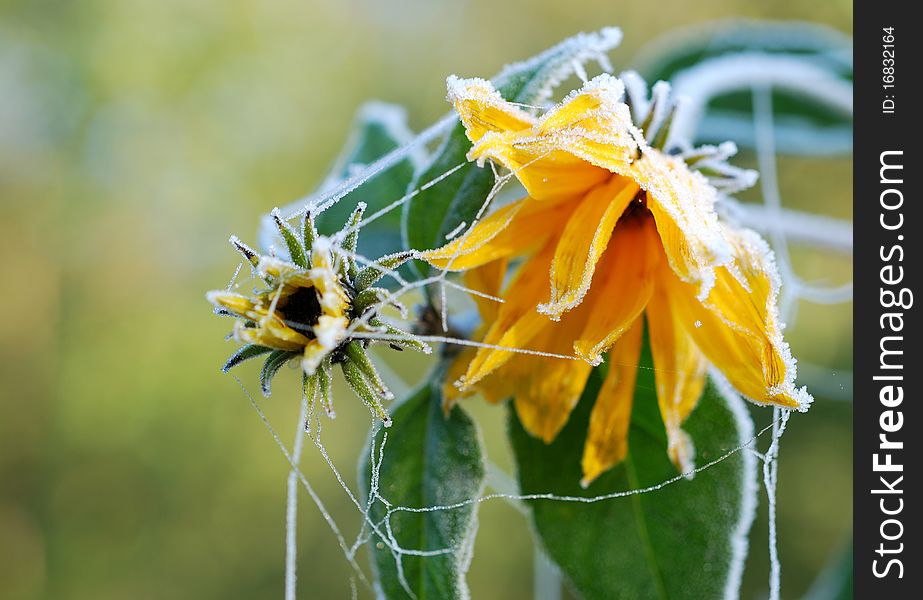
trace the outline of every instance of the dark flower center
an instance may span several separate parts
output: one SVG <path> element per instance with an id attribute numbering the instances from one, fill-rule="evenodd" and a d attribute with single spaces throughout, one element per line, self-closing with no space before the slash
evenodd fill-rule
<path id="1" fill-rule="evenodd" d="M 302 287 L 286 298 L 286 302 L 278 311 L 282 319 L 291 327 L 300 331 L 313 338 L 313 327 L 318 321 L 321 311 L 320 305 L 316 290 L 311 287 Z"/>

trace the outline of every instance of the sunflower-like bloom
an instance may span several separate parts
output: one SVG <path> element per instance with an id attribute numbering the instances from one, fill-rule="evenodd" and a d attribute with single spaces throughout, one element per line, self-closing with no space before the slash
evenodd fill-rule
<path id="1" fill-rule="evenodd" d="M 381 341 L 400 351 L 405 347 L 427 352 L 429 348 L 404 332 L 380 319 L 377 309 L 390 298 L 386 289 L 372 287 L 382 276 L 392 271 L 412 257 L 412 253 L 405 252 L 387 256 L 360 270 L 355 260 L 359 224 L 365 205 L 360 204 L 334 243 L 334 239 L 318 235 L 310 213 L 305 215 L 299 235 L 274 210 L 273 217 L 288 251 L 288 259 L 261 255 L 232 236 L 231 242 L 251 265 L 255 273 L 267 286 L 249 296 L 227 290 L 209 291 L 207 297 L 219 314 L 237 317 L 233 330 L 234 339 L 244 344 L 225 364 L 224 372 L 248 359 L 268 354 L 261 373 L 262 391 L 268 397 L 272 378 L 285 363 L 298 360 L 302 369 L 305 394 L 311 399 L 317 397 L 329 415 L 334 416 L 331 399 L 332 365 L 339 364 L 347 382 L 378 418 L 388 425 L 391 421 L 381 402 L 393 398 L 364 349 L 371 343 Z M 379 341 L 375 334 L 384 334 Z"/>
<path id="2" fill-rule="evenodd" d="M 757 234 L 720 223 L 715 210 L 717 187 L 750 186 L 756 174 L 728 166 L 724 160 L 735 152 L 732 146 L 662 150 L 669 135 L 673 104 L 668 99 L 666 84 L 655 85 L 653 102 L 636 74 L 627 74 L 631 93 L 626 103 L 622 81 L 606 74 L 595 78 L 539 118 L 504 100 L 486 80 L 449 78 L 449 96 L 473 144 L 468 158 L 482 163 L 488 159 L 514 172 L 529 196 L 497 209 L 446 246 L 422 254 L 435 267 L 465 272 L 466 284 L 483 295 L 503 297 L 502 304 L 475 296 L 484 324 L 480 330 L 483 346 L 465 353 L 455 367 L 460 394 L 478 391 L 494 402 L 511 397 L 526 430 L 550 443 L 559 432 L 582 393 L 591 370 L 608 353 L 609 371 L 593 406 L 582 462 L 585 485 L 626 457 L 629 424 L 644 321 L 647 326 L 655 372 L 658 403 L 667 434 L 670 460 L 684 473 L 693 468 L 694 446 L 681 426 L 696 405 L 704 388 L 708 362 L 719 368 L 738 391 L 755 403 L 805 410 L 812 399 L 805 390 L 794 387 L 795 363 L 782 336 L 776 305 L 779 280 L 770 249 Z M 512 352 L 509 347 L 577 358 L 573 360 Z M 520 260 L 514 275 L 504 284 L 509 261 Z"/>

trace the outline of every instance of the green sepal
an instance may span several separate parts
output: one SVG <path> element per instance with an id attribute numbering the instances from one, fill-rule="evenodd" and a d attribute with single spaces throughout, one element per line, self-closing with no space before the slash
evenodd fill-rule
<path id="1" fill-rule="evenodd" d="M 299 355 L 299 353 L 285 350 L 273 350 L 269 355 L 263 365 L 260 375 L 260 384 L 263 395 L 268 398 L 271 394 L 271 381 L 284 364 L 285 364 L 292 358 Z"/>
<path id="2" fill-rule="evenodd" d="M 332 367 L 329 357 L 322 361 L 315 373 L 317 389 L 317 393 L 321 404 L 327 416 L 332 419 L 337 416 L 333 407 L 332 375 L 331 371 Z"/>
<path id="3" fill-rule="evenodd" d="M 341 245 L 344 252 L 342 267 L 344 276 L 350 282 L 354 281 L 357 276 L 359 271 L 356 259 L 356 254 L 358 250 L 359 226 L 367 205 L 363 202 L 359 202 L 342 230 L 346 233 Z"/>
<path id="4" fill-rule="evenodd" d="M 365 378 L 382 398 L 386 400 L 393 400 L 393 395 L 382 380 L 376 368 L 368 356 L 361 342 L 357 341 L 352 341 L 347 344 L 345 351 L 348 358 L 361 372 Z"/>
<path id="5" fill-rule="evenodd" d="M 359 292 L 353 299 L 353 311 L 355 315 L 363 315 L 369 308 L 381 303 L 389 296 L 389 291 L 382 288 L 368 288 Z"/>
<path id="6" fill-rule="evenodd" d="M 272 210 L 271 215 L 281 236 L 286 244 L 290 258 L 294 264 L 303 268 L 307 268 L 307 263 L 304 249 L 295 232 L 282 218 L 278 208 Z"/>
<path id="7" fill-rule="evenodd" d="M 229 240 L 229 241 L 244 257 L 255 269 L 258 266 L 260 257 L 258 253 L 239 239 L 236 235 L 232 235 Z"/>
<path id="8" fill-rule="evenodd" d="M 310 209 L 306 209 L 302 217 L 301 225 L 302 235 L 302 240 L 305 250 L 309 253 L 313 246 L 318 234 L 316 228 L 313 215 Z"/>
<path id="9" fill-rule="evenodd" d="M 256 357 L 273 351 L 273 349 L 268 347 L 262 346 L 255 344 L 247 344 L 238 349 L 227 361 L 222 368 L 222 372 L 226 373 L 234 367 L 243 362 Z M 228 312 L 229 315 L 234 316 L 233 314 Z"/>
<path id="10" fill-rule="evenodd" d="M 394 271 L 415 255 L 414 251 L 403 251 L 379 258 L 373 265 L 366 266 L 359 271 L 354 281 L 354 286 L 357 292 L 361 292 L 365 290 L 376 283 L 385 275 L 390 271 Z"/>
<path id="11" fill-rule="evenodd" d="M 391 419 L 381 403 L 381 397 L 373 387 L 373 384 L 367 380 L 362 370 L 351 360 L 346 360 L 340 364 L 345 379 L 350 386 L 357 395 L 369 408 L 374 416 L 382 420 L 385 427 L 390 427 L 391 423 Z"/>
<path id="12" fill-rule="evenodd" d="M 385 322 L 377 318 L 369 319 L 368 325 L 373 328 L 378 329 L 390 336 L 408 336 L 401 339 L 392 339 L 372 340 L 389 344 L 392 348 L 399 349 L 411 349 L 426 354 L 432 354 L 432 347 L 420 340 L 412 338 L 409 333 Z"/>

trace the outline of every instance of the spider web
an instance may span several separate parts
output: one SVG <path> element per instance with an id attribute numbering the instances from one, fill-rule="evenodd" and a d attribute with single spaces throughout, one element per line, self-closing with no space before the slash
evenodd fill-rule
<path id="1" fill-rule="evenodd" d="M 270 422 L 258 401 L 235 376 L 251 405 L 271 435 L 291 469 L 287 481 L 285 599 L 296 598 L 298 487 L 303 488 L 328 526 L 352 572 L 349 582 L 352 597 L 357 598 L 361 587 L 377 593 L 372 577 L 361 567 L 356 556 L 362 547 L 375 538 L 393 555 L 401 583 L 411 598 L 415 596 L 403 576 L 402 561 L 403 556 L 427 557 L 459 552 L 473 552 L 472 548 L 449 547 L 433 551 L 401 547 L 391 528 L 391 516 L 402 512 L 423 513 L 452 510 L 496 500 L 509 502 L 521 509 L 524 501 L 603 502 L 662 489 L 740 453 L 755 475 L 757 459 L 762 463 L 762 480 L 769 507 L 770 599 L 779 599 L 781 566 L 778 558 L 775 507 L 780 441 L 790 417 L 788 410 L 775 408 L 770 425 L 755 433 L 744 403 L 718 372 L 711 372 L 737 419 L 743 443 L 706 464 L 646 488 L 586 497 L 519 493 L 514 480 L 491 463 L 488 467 L 488 485 L 493 491 L 457 504 L 416 507 L 392 505 L 380 492 L 380 470 L 387 444 L 387 431 L 383 432 L 381 445 L 374 445 L 380 424 L 372 415 L 369 458 L 372 468 L 367 501 L 363 503 L 343 477 L 324 445 L 317 398 L 303 397 L 294 440 L 289 448 Z M 783 208 L 777 180 L 770 87 L 753 85 L 754 121 L 757 137 L 756 153 L 761 175 L 762 204 L 742 204 L 728 197 L 721 199 L 721 211 L 727 220 L 753 228 L 767 236 L 774 250 L 783 282 L 780 301 L 783 320 L 793 317 L 798 300 L 837 304 L 851 300 L 852 283 L 840 286 L 822 286 L 803 280 L 793 269 L 788 247 L 791 240 L 827 251 L 849 255 L 852 249 L 851 223 L 822 216 Z M 382 173 L 448 132 L 458 119 L 451 113 L 412 139 L 325 192 L 298 200 L 299 208 L 285 216 L 290 221 L 310 210 L 316 215 L 328 209 L 369 180 Z M 350 541 L 300 467 L 306 439 L 311 442 L 362 519 L 361 529 Z M 454 256 L 445 268 L 426 278 L 408 282 L 397 270 L 389 269 L 362 255 L 349 253 L 358 263 L 377 268 L 397 286 L 379 302 L 379 308 L 392 304 L 400 306 L 401 299 L 430 285 L 439 291 L 442 331 L 449 332 L 447 289 L 463 291 L 501 303 L 502 299 L 471 290 L 447 277 Z M 367 337 L 502 349 L 561 360 L 580 360 L 574 357 L 523 348 L 492 345 L 447 335 L 405 336 L 357 332 L 374 311 L 367 311 L 365 317 L 351 323 L 347 336 Z M 360 229 L 408 203 L 417 195 L 443 181 L 465 165 L 463 161 L 366 217 L 357 225 L 331 237 L 338 246 L 353 229 Z M 746 536 L 755 514 L 755 506 L 745 507 L 737 528 L 735 560 L 726 588 L 726 597 L 736 597 L 746 553 Z M 447 237 L 467 236 L 517 172 L 500 173 L 491 162 L 495 183 L 471 223 L 460 223 Z M 380 501 L 387 509 L 384 517 L 376 522 L 370 515 L 371 505 Z M 757 441 L 769 433 L 768 449 L 760 453 Z M 826 393 L 827 397 L 851 398 L 851 392 L 840 387 L 841 395 Z M 575 64 L 572 71 L 585 80 L 582 64 Z M 560 585 L 559 575 L 544 573 L 546 583 L 549 577 Z M 239 266 L 228 288 L 238 285 Z M 547 597 L 560 597 L 553 589 Z"/>

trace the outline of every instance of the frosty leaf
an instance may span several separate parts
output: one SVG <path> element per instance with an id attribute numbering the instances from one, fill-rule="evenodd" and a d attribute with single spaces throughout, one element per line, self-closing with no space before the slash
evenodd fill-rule
<path id="1" fill-rule="evenodd" d="M 639 70 L 649 81 L 663 80 L 672 82 L 676 95 L 688 98 L 674 131 L 699 143 L 719 143 L 731 138 L 741 146 L 752 147 L 755 143 L 752 94 L 753 86 L 766 86 L 772 89 L 777 146 L 781 152 L 803 154 L 837 154 L 850 152 L 852 129 L 852 46 L 848 37 L 826 27 L 801 23 L 769 23 L 750 21 L 735 21 L 694 28 L 679 37 L 673 31 L 669 41 L 657 40 L 641 53 L 644 63 Z"/>
<path id="2" fill-rule="evenodd" d="M 697 473 L 692 480 L 681 479 L 658 490 L 589 503 L 540 500 L 529 503 L 535 530 L 544 547 L 583 598 L 647 598 L 725 598 L 725 590 L 737 590 L 747 546 L 746 538 L 756 501 L 755 458 L 745 452 L 739 452 Z M 514 413 L 509 420 L 509 434 L 516 459 L 521 492 L 590 497 L 648 487 L 679 476 L 666 454 L 667 440 L 658 410 L 649 349 L 645 348 L 638 374 L 629 440 L 629 452 L 624 462 L 601 476 L 585 490 L 579 486 L 581 455 L 592 405 L 602 379 L 598 368 L 565 427 L 551 445 L 527 435 Z M 684 427 L 695 441 L 699 467 L 748 441 L 753 429 L 740 398 L 723 398 L 711 385 Z"/>
<path id="3" fill-rule="evenodd" d="M 483 486 L 484 468 L 478 430 L 469 417 L 457 406 L 447 417 L 443 415 L 439 380 L 435 378 L 391 410 L 393 423 L 390 429 L 379 431 L 374 440 L 373 452 L 366 452 L 360 466 L 363 495 L 368 499 L 370 482 L 381 482 L 377 493 L 392 506 L 423 507 L 440 507 L 466 501 L 478 496 Z M 419 600 L 468 598 L 464 576 L 467 570 L 476 527 L 476 504 L 466 504 L 462 507 L 421 512 L 397 511 L 389 517 L 394 542 L 374 534 L 369 545 L 378 582 L 385 597 L 391 600 L 409 598 L 408 589 Z M 389 508 L 379 499 L 370 506 L 369 517 L 374 523 L 381 523 Z M 388 436 L 385 454 L 376 478 L 369 460 L 379 461 L 379 451 L 385 430 Z M 419 550 L 433 552 L 426 557 L 393 551 L 398 546 L 404 550 Z M 387 529 L 383 523 L 379 529 L 383 534 Z"/>
<path id="4" fill-rule="evenodd" d="M 409 141 L 413 135 L 406 123 L 406 113 L 400 106 L 371 101 L 358 111 L 350 137 L 326 180 L 320 186 L 319 193 L 332 189 L 367 165 Z M 366 215 L 370 215 L 399 199 L 405 194 L 420 158 L 412 153 L 407 157 L 371 178 L 360 187 L 342 198 L 335 204 L 316 216 L 316 228 L 320 234 L 329 235 L 339 230 L 348 219 L 360 200 L 368 205 Z M 359 243 L 359 253 L 366 256 L 377 256 L 397 251 L 400 247 L 399 231 L 400 210 L 392 210 L 363 227 Z M 260 231 L 260 244 L 265 248 L 272 244 L 277 251 L 286 249 L 271 219 L 267 216 L 263 220 Z M 281 213 L 286 216 L 304 208 L 304 201 L 298 201 L 284 208 Z"/>
<path id="5" fill-rule="evenodd" d="M 249 344 L 242 347 L 230 357 L 222 368 L 222 372 L 226 373 L 232 368 L 245 361 L 267 353 L 272 352 L 272 348 L 261 346 L 254 344 Z"/>
<path id="6" fill-rule="evenodd" d="M 463 163 L 467 164 L 436 185 L 422 191 L 404 206 L 403 233 L 406 247 L 423 250 L 441 246 L 449 233 L 455 230 L 463 223 L 470 223 L 483 204 L 494 182 L 493 172 L 488 168 L 479 168 L 475 163 L 467 163 L 466 155 L 472 146 L 460 122 L 446 137 L 426 167 L 416 176 L 412 189 L 422 186 Z M 617 46 L 621 39 L 621 32 L 613 27 L 590 34 L 582 34 L 568 39 L 532 59 L 506 66 L 492 81 L 504 99 L 530 105 L 540 104 L 547 101 L 555 87 L 574 72 L 576 68 L 594 59 L 607 67 L 606 53 Z M 414 263 L 418 270 L 425 272 L 432 268 L 422 263 Z"/>
<path id="7" fill-rule="evenodd" d="M 264 396 L 269 397 L 271 394 L 271 380 L 286 362 L 295 356 L 299 356 L 299 353 L 282 350 L 273 350 L 266 360 L 261 370 L 260 377 L 261 390 Z"/>

